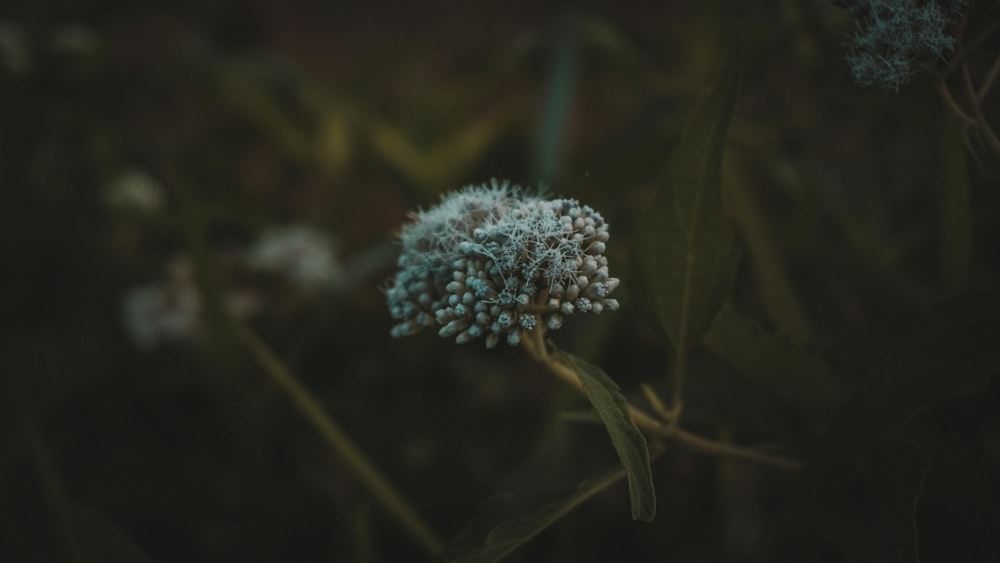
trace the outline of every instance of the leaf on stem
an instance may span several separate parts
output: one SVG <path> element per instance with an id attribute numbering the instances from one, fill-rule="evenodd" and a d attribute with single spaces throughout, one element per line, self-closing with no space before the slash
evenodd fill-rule
<path id="1" fill-rule="evenodd" d="M 656 503 L 649 454 L 645 438 L 636 425 L 630 413 L 629 405 L 616 383 L 600 368 L 562 351 L 556 350 L 558 360 L 575 370 L 590 401 L 601 418 L 610 436 L 614 447 L 627 473 L 633 519 L 651 521 L 655 514 Z"/>
<path id="2" fill-rule="evenodd" d="M 648 279 L 643 281 L 654 296 L 658 317 L 674 347 L 679 350 L 689 349 L 708 328 L 730 291 L 739 256 L 734 234 L 724 213 L 721 186 L 722 157 L 737 90 L 741 59 L 741 35 L 737 32 L 732 39 L 727 62 L 719 82 L 695 113 L 678 145 L 668 160 L 657 193 L 637 229 L 637 266 Z"/>
<path id="3" fill-rule="evenodd" d="M 597 493 L 621 479 L 626 474 L 622 468 L 616 468 L 584 481 L 579 486 L 559 489 L 525 490 L 495 494 L 483 504 L 467 530 L 456 541 L 446 555 L 445 561 L 457 563 L 489 563 L 497 561 L 508 555 Z"/>

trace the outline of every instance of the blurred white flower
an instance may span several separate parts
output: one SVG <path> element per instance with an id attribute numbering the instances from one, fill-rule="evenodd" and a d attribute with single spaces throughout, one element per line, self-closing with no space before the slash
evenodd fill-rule
<path id="1" fill-rule="evenodd" d="M 151 349 L 171 341 L 190 341 L 198 339 L 203 333 L 201 316 L 202 308 L 202 299 L 194 280 L 194 268 L 189 256 L 180 256 L 167 263 L 167 280 L 127 290 L 123 299 L 122 308 L 123 320 L 126 332 L 138 348 Z M 226 309 L 234 318 L 244 319 L 258 312 L 261 307 L 261 299 L 255 292 L 244 290 L 228 290 L 224 296 Z"/>
<path id="2" fill-rule="evenodd" d="M 306 291 L 330 288 L 341 273 L 341 266 L 337 258 L 331 239 L 317 230 L 304 226 L 291 226 L 271 230 L 263 234 L 258 242 L 250 249 L 248 258 L 251 266 L 258 269 L 285 275 L 295 284 Z"/>
<path id="3" fill-rule="evenodd" d="M 157 212 L 163 208 L 166 197 L 163 187 L 147 173 L 139 169 L 129 169 L 118 176 L 107 188 L 105 192 L 105 201 L 108 206 L 119 210 L 149 214 Z"/>
<path id="4" fill-rule="evenodd" d="M 151 349 L 165 342 L 192 339 L 199 333 L 200 297 L 196 288 L 192 284 L 178 283 L 144 285 L 128 291 L 123 300 L 123 313 L 126 332 L 137 346 L 144 349 Z"/>

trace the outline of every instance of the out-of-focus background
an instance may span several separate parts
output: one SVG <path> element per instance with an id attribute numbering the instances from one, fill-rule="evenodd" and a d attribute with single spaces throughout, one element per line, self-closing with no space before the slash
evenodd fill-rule
<path id="1" fill-rule="evenodd" d="M 441 3 L 279 1 L 125 2 L 95 1 L 11 2 L 0 8 L 0 378 L 0 555 L 7 561 L 429 561 L 373 500 L 227 329 L 232 316 L 251 326 L 444 538 L 457 537 L 490 494 L 544 470 L 580 479 L 616 462 L 603 429 L 566 423 L 558 415 L 584 405 L 519 349 L 450 343 L 430 331 L 394 341 L 382 290 L 397 258 L 394 238 L 410 210 L 432 206 L 444 192 L 497 177 L 579 200 L 597 209 L 612 225 L 608 256 L 623 308 L 600 317 L 572 318 L 552 337 L 559 345 L 603 367 L 631 395 L 643 381 L 665 381 L 668 350 L 647 317 L 651 302 L 629 280 L 633 226 L 653 195 L 663 165 L 690 115 L 717 78 L 735 23 L 743 29 L 744 68 L 724 171 L 727 208 L 745 250 L 731 305 L 742 316 L 824 363 L 846 389 L 923 311 L 966 287 L 997 287 L 1000 214 L 996 158 L 963 137 L 931 83 L 917 74 L 897 91 L 857 87 L 844 59 L 854 22 L 844 9 L 822 2 L 630 2 L 611 8 L 604 3 L 468 2 Z M 798 494 L 796 480 L 779 471 L 672 450 L 654 464 L 660 509 L 654 524 L 633 523 L 624 486 L 612 487 L 546 531 L 513 557 L 526 561 L 675 561 L 763 560 L 789 553 L 845 557 L 835 538 L 803 541 L 785 512 Z M 922 539 L 927 559 L 981 549 L 997 521 L 997 428 L 995 383 L 969 404 L 946 405 L 955 435 L 977 436 L 965 456 L 985 471 L 976 482 L 953 472 L 969 489 L 940 489 L 920 516 L 926 531 L 953 524 L 965 539 Z M 780 400 L 707 353 L 688 385 L 686 420 L 708 435 L 802 455 L 810 439 Z M 996 95 L 983 106 L 996 116 Z"/>

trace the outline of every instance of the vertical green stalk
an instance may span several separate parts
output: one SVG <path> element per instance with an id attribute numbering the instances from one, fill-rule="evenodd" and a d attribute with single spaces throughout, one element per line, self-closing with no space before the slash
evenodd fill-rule
<path id="1" fill-rule="evenodd" d="M 956 295 L 968 286 L 971 273 L 973 257 L 973 222 L 968 172 L 966 166 L 966 157 L 961 138 L 961 124 L 957 118 L 946 112 L 942 127 L 942 144 L 940 184 L 940 256 L 941 286 L 946 295 Z"/>
<path id="2" fill-rule="evenodd" d="M 63 538 L 65 553 L 72 561 L 79 563 L 85 563 L 87 559 L 81 538 L 73 524 L 69 505 L 50 455 L 37 430 L 32 416 L 23 398 L 19 396 L 21 415 L 26 442 L 30 448 L 47 504 L 54 520 L 54 524 Z"/>
<path id="3" fill-rule="evenodd" d="M 683 386 L 686 367 L 687 345 L 676 347 L 673 364 L 671 406 L 669 410 L 669 430 L 675 430 L 679 428 L 681 415 L 683 407 Z"/>
<path id="4" fill-rule="evenodd" d="M 438 557 L 444 550 L 444 544 L 418 514 L 379 471 L 351 441 L 347 435 L 326 413 L 313 397 L 298 381 L 291 372 L 254 333 L 241 324 L 236 324 L 238 334 L 270 379 L 289 396 L 297 408 L 316 429 L 331 448 L 362 481 L 376 499 L 404 529 L 430 556 Z"/>
<path id="5" fill-rule="evenodd" d="M 559 173 L 560 164 L 566 133 L 566 125 L 572 104 L 576 68 L 577 47 L 576 32 L 576 19 L 574 15 L 568 14 L 561 19 L 555 38 L 551 62 L 549 80 L 543 111 L 540 119 L 541 123 L 537 153 L 538 174 L 544 184 L 555 182 Z"/>

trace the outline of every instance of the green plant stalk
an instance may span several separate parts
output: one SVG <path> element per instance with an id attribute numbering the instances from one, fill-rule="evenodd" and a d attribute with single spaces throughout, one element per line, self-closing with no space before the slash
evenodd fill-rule
<path id="1" fill-rule="evenodd" d="M 288 394 L 297 408 L 317 430 L 332 449 L 362 481 L 378 501 L 404 529 L 430 556 L 437 557 L 443 553 L 445 544 L 373 464 L 351 441 L 347 435 L 329 416 L 307 390 L 298 381 L 291 372 L 252 331 L 240 324 L 236 324 L 240 337 L 273 382 Z"/>
<path id="2" fill-rule="evenodd" d="M 682 337 L 675 351 L 673 369 L 671 406 L 668 411 L 670 415 L 669 422 L 671 429 L 679 429 L 681 415 L 683 407 L 683 385 L 686 368 L 687 351 L 686 338 Z"/>
<path id="3" fill-rule="evenodd" d="M 652 450 L 653 444 L 658 448 L 663 440 L 668 440 L 707 455 L 754 462 L 788 470 L 801 470 L 802 464 L 797 460 L 780 457 L 706 438 L 682 429 L 676 424 L 667 425 L 634 405 L 629 405 L 629 410 L 637 426 L 649 435 Z M 573 368 L 562 363 L 549 353 L 544 341 L 544 328 L 536 327 L 530 334 L 529 338 L 522 339 L 521 344 L 532 357 L 545 365 L 553 375 L 571 385 L 579 391 L 585 393 L 582 383 Z"/>
<path id="4" fill-rule="evenodd" d="M 31 451 L 36 468 L 38 472 L 45 498 L 53 517 L 55 526 L 61 534 L 65 543 L 64 547 L 73 562 L 85 563 L 87 559 L 82 542 L 73 524 L 68 502 L 47 449 L 38 433 L 31 415 L 22 399 L 21 404 L 21 411 L 24 434 Z"/>
<path id="5" fill-rule="evenodd" d="M 983 134 L 988 145 L 992 149 L 996 156 L 1000 157 L 1000 140 L 990 125 L 983 111 L 967 65 L 963 64 L 961 68 L 962 81 L 967 96 L 970 100 L 977 126 Z"/>

